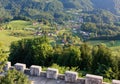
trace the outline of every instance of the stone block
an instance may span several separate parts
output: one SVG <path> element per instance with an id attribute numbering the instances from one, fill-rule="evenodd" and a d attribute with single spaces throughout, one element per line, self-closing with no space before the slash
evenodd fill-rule
<path id="1" fill-rule="evenodd" d="M 58 69 L 50 68 L 48 68 L 47 71 L 47 78 L 57 79 L 58 77 Z"/>
<path id="2" fill-rule="evenodd" d="M 120 84 L 120 80 L 112 80 L 112 84 Z"/>
<path id="3" fill-rule="evenodd" d="M 24 71 L 26 68 L 26 64 L 18 63 L 17 62 L 14 66 L 16 70 L 23 72 L 24 72 Z"/>
<path id="4" fill-rule="evenodd" d="M 65 82 L 73 83 L 77 81 L 78 75 L 78 73 L 77 72 L 67 71 L 65 73 Z"/>
<path id="5" fill-rule="evenodd" d="M 30 68 L 30 75 L 33 76 L 40 76 L 41 68 L 40 66 L 32 65 Z"/>
<path id="6" fill-rule="evenodd" d="M 46 71 L 41 71 L 40 76 L 42 77 L 46 77 L 46 73 L 47 75 Z"/>
<path id="7" fill-rule="evenodd" d="M 26 75 L 30 75 L 30 69 L 26 68 L 24 71 L 24 72 Z"/>
<path id="8" fill-rule="evenodd" d="M 13 70 L 16 68 L 13 66 L 12 66 L 8 69 Z"/>
<path id="9" fill-rule="evenodd" d="M 63 74 L 58 74 L 58 79 L 63 80 L 65 80 L 65 75 Z"/>
<path id="10" fill-rule="evenodd" d="M 78 84 L 85 84 L 85 78 L 78 78 L 77 81 Z"/>
<path id="11" fill-rule="evenodd" d="M 87 74 L 86 77 L 85 84 L 102 84 L 103 80 L 103 77 L 101 76 L 99 76 Z"/>
<path id="12" fill-rule="evenodd" d="M 11 62 L 7 62 L 4 68 L 4 71 L 8 71 L 9 70 L 11 66 Z"/>

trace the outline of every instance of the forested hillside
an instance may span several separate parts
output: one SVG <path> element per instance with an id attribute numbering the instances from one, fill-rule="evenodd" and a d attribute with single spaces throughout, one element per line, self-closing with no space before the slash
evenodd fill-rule
<path id="1" fill-rule="evenodd" d="M 87 12 L 90 11 L 98 9 L 104 9 L 109 11 L 115 14 L 120 14 L 120 8 L 119 10 L 120 1 L 118 0 L 0 0 L 0 10 L 1 12 L 0 17 L 1 19 L 5 18 L 8 19 L 8 18 L 10 19 L 15 17 L 22 16 L 22 17 L 25 16 L 28 20 L 28 18 L 37 19 L 43 18 L 52 19 L 56 18 L 56 16 L 62 17 L 65 16 L 65 18 L 68 18 L 65 14 L 64 10 L 75 9 L 83 11 Z"/>
<path id="2" fill-rule="evenodd" d="M 120 8 L 119 4 L 120 6 L 120 1 L 118 0 L 91 0 L 93 3 L 94 8 L 102 9 L 100 8 L 105 9 L 117 14 L 120 14 Z"/>

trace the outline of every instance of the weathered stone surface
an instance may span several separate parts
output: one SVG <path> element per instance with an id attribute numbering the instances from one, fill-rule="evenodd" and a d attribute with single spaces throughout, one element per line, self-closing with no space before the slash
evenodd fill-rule
<path id="1" fill-rule="evenodd" d="M 16 70 L 23 72 L 24 72 L 24 71 L 26 68 L 26 64 L 18 63 L 17 62 L 14 66 Z"/>
<path id="2" fill-rule="evenodd" d="M 30 75 L 35 76 L 40 76 L 41 68 L 40 66 L 32 65 L 30 68 Z"/>
<path id="3" fill-rule="evenodd" d="M 65 75 L 63 74 L 58 74 L 58 79 L 63 80 L 65 80 Z"/>
<path id="4" fill-rule="evenodd" d="M 71 82 L 76 82 L 78 77 L 78 73 L 77 72 L 67 71 L 65 73 L 65 81 L 68 82 L 73 83 Z"/>
<path id="5" fill-rule="evenodd" d="M 42 77 L 46 77 L 46 73 L 47 75 L 46 71 L 41 71 L 40 76 Z"/>
<path id="6" fill-rule="evenodd" d="M 77 83 L 81 84 L 85 84 L 85 78 L 78 78 L 77 81 Z"/>
<path id="7" fill-rule="evenodd" d="M 4 71 L 8 71 L 9 70 L 11 66 L 11 62 L 7 62 L 4 68 Z"/>
<path id="8" fill-rule="evenodd" d="M 13 66 L 12 66 L 8 69 L 13 70 L 16 68 Z"/>
<path id="9" fill-rule="evenodd" d="M 120 80 L 112 80 L 112 84 L 120 84 Z"/>
<path id="10" fill-rule="evenodd" d="M 85 84 L 102 84 L 103 80 L 103 77 L 101 76 L 99 76 L 87 74 L 86 77 Z"/>
<path id="11" fill-rule="evenodd" d="M 26 75 L 30 75 L 30 69 L 26 68 L 24 71 L 24 72 Z"/>
<path id="12" fill-rule="evenodd" d="M 51 78 L 56 79 L 58 78 L 58 69 L 48 68 L 47 71 L 47 78 Z"/>

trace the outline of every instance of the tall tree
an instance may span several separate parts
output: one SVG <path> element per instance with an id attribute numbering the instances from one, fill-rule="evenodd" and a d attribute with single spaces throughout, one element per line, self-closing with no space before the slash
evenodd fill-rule
<path id="1" fill-rule="evenodd" d="M 10 53 L 9 60 L 14 64 L 17 62 L 19 62 L 27 64 L 27 66 L 32 66 L 30 65 L 35 64 L 43 66 L 47 66 L 52 63 L 49 63 L 53 61 L 51 61 L 52 59 L 52 55 L 53 51 L 52 47 L 49 43 L 46 37 L 39 37 L 41 38 L 26 39 L 21 40 L 16 42 L 14 42 L 11 44 Z"/>
<path id="2" fill-rule="evenodd" d="M 112 55 L 112 51 L 108 48 L 103 45 L 99 45 L 92 51 L 94 52 L 93 57 L 92 70 L 94 74 L 102 75 L 103 76 L 110 79 L 116 78 L 117 80 L 118 76 L 118 71 L 119 73 L 118 68 L 118 62 L 116 58 Z"/>
<path id="3" fill-rule="evenodd" d="M 81 57 L 82 59 L 81 64 L 81 68 L 84 70 L 90 70 L 92 65 L 92 58 L 91 49 L 89 45 L 85 43 L 86 44 L 81 45 L 80 49 L 81 53 Z"/>

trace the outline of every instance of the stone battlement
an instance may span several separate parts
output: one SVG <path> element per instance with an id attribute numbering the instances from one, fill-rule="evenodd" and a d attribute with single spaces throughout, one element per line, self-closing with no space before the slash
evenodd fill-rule
<path id="1" fill-rule="evenodd" d="M 4 70 L 7 71 L 10 69 L 14 69 L 14 68 L 19 71 L 23 72 L 25 74 L 30 76 L 41 77 L 46 77 L 48 79 L 63 80 L 67 83 L 78 84 L 110 84 L 108 83 L 103 82 L 103 78 L 104 77 L 90 74 L 87 74 L 85 78 L 80 78 L 79 79 L 78 74 L 77 72 L 67 71 L 66 70 L 65 74 L 59 74 L 59 73 L 58 69 L 50 68 L 47 69 L 47 71 L 42 71 L 42 70 L 41 66 L 33 65 L 29 68 L 31 69 L 26 68 L 26 64 L 18 63 L 17 63 L 13 66 L 15 67 L 11 66 L 11 62 L 7 62 L 6 66 L 5 66 Z M 120 84 L 120 80 L 112 80 L 112 84 Z"/>

